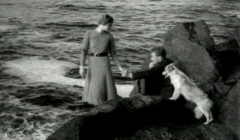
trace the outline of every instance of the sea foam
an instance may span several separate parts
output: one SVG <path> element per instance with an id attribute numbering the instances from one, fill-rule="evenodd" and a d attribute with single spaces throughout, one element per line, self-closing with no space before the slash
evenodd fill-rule
<path id="1" fill-rule="evenodd" d="M 84 87 L 84 79 L 77 79 L 64 76 L 66 75 L 69 70 L 78 68 L 78 65 L 71 62 L 64 61 L 52 59 L 48 60 L 42 60 L 37 57 L 26 57 L 24 58 L 23 58 L 11 61 L 7 61 L 5 67 L 7 69 L 3 72 L 10 74 L 10 75 L 19 76 L 24 82 L 29 83 L 37 83 L 41 82 L 54 83 L 66 85 L 76 85 Z M 116 85 L 119 96 L 124 97 L 128 97 L 131 90 L 132 90 L 133 86 L 131 85 Z"/>

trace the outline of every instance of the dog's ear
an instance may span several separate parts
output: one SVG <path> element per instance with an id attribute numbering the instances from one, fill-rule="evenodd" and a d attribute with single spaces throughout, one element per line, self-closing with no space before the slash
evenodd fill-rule
<path id="1" fill-rule="evenodd" d="M 172 65 L 171 65 L 166 68 L 168 68 L 168 72 L 173 72 L 171 71 L 175 70 L 175 67 Z"/>

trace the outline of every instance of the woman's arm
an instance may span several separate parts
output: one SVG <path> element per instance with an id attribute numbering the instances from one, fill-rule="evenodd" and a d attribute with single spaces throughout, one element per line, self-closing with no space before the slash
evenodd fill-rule
<path id="1" fill-rule="evenodd" d="M 84 69 L 86 57 L 89 47 L 89 31 L 87 31 L 84 36 L 84 38 L 81 51 L 80 60 L 80 65 L 79 70 L 80 68 L 79 73 L 82 77 L 84 73 Z"/>
<path id="2" fill-rule="evenodd" d="M 116 65 L 120 70 L 121 71 L 123 71 L 123 67 L 122 67 L 120 62 L 116 53 L 114 40 L 113 35 L 110 42 L 110 54 L 113 60 Z"/>

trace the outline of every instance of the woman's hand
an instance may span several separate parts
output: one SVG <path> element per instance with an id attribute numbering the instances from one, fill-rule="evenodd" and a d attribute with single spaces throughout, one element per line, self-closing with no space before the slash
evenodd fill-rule
<path id="1" fill-rule="evenodd" d="M 123 77 L 125 77 L 128 71 L 128 69 L 121 66 L 119 66 L 119 70 L 120 70 Z"/>
<path id="2" fill-rule="evenodd" d="M 80 66 L 79 69 L 79 75 L 84 78 L 85 78 L 84 67 L 85 66 Z"/>
<path id="3" fill-rule="evenodd" d="M 124 67 L 120 66 L 119 65 L 119 69 L 121 72 L 122 74 L 124 71 Z"/>

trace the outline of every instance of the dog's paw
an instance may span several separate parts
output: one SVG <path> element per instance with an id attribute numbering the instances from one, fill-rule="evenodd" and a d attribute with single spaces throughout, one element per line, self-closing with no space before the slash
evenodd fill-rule
<path id="1" fill-rule="evenodd" d="M 210 123 L 208 122 L 204 122 L 204 125 L 208 125 Z"/>
<path id="2" fill-rule="evenodd" d="M 209 123 L 213 121 L 213 119 L 212 117 L 209 121 Z"/>
<path id="3" fill-rule="evenodd" d="M 207 125 L 212 121 L 214 120 L 210 120 L 203 123 L 206 125 Z"/>
<path id="4" fill-rule="evenodd" d="M 169 97 L 169 100 L 173 100 L 175 99 L 171 97 L 170 99 Z"/>

